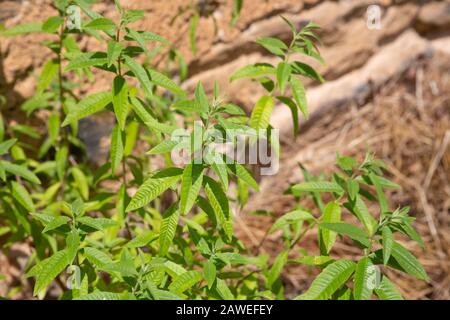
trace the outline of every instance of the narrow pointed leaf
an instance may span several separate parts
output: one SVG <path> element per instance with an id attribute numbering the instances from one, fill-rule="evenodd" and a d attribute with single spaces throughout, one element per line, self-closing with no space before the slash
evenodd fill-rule
<path id="1" fill-rule="evenodd" d="M 119 166 L 121 162 L 123 157 L 124 149 L 122 138 L 122 133 L 119 127 L 116 125 L 113 129 L 111 135 L 110 159 L 111 163 L 111 169 L 114 176 L 116 173 L 116 171 Z"/>
<path id="2" fill-rule="evenodd" d="M 165 213 L 161 225 L 159 239 L 160 248 L 159 255 L 162 256 L 168 255 L 167 254 L 175 236 L 176 229 L 178 224 L 180 213 L 176 204 L 173 204 Z"/>
<path id="3" fill-rule="evenodd" d="M 195 270 L 191 270 L 184 273 L 177 277 L 169 286 L 169 290 L 176 293 L 182 293 L 192 287 L 203 278 L 201 273 L 200 272 Z"/>
<path id="4" fill-rule="evenodd" d="M 180 198 L 180 210 L 183 215 L 187 214 L 190 211 L 196 200 L 202 185 L 203 179 L 203 165 L 199 164 L 188 164 L 185 168 L 183 172 L 181 185 Z"/>
<path id="5" fill-rule="evenodd" d="M 34 295 L 36 295 L 53 281 L 65 268 L 69 264 L 66 250 L 62 250 L 57 252 L 53 255 L 46 261 L 45 265 L 36 276 L 36 282 L 34 288 Z"/>
<path id="6" fill-rule="evenodd" d="M 372 280 L 371 268 L 373 268 L 373 264 L 368 257 L 364 257 L 357 263 L 355 271 L 354 282 L 354 298 L 357 300 L 369 300 L 372 294 L 374 287 L 374 283 L 373 285 Z"/>
<path id="7" fill-rule="evenodd" d="M 394 284 L 384 275 L 381 281 L 380 286 L 374 290 L 379 299 L 384 300 L 403 300 L 403 298 L 401 294 Z"/>
<path id="8" fill-rule="evenodd" d="M 23 206 L 26 210 L 30 212 L 34 212 L 35 208 L 34 207 L 33 201 L 30 195 L 25 187 L 18 183 L 14 181 L 11 181 L 12 194 L 13 198 Z"/>
<path id="9" fill-rule="evenodd" d="M 333 294 L 337 290 L 346 283 L 353 273 L 355 269 L 355 265 L 352 261 L 346 260 L 339 260 L 327 266 L 316 278 L 312 283 L 309 289 L 303 294 L 297 297 L 296 299 L 305 300 L 325 300 L 330 298 Z"/>
<path id="10" fill-rule="evenodd" d="M 66 126 L 71 123 L 77 121 L 82 118 L 89 116 L 101 110 L 106 107 L 110 102 L 111 104 L 112 98 L 111 93 L 107 92 L 99 92 L 101 93 L 96 93 L 89 96 L 85 98 L 78 103 L 75 108 L 69 110 L 69 113 L 66 118 L 62 124 L 62 126 Z"/>
<path id="11" fill-rule="evenodd" d="M 305 119 L 308 119 L 309 115 L 308 107 L 307 103 L 306 92 L 304 87 L 300 80 L 299 81 L 296 77 L 292 76 L 290 79 L 290 82 L 292 90 L 292 94 L 296 103 L 298 107 L 302 113 Z"/>
<path id="12" fill-rule="evenodd" d="M 127 118 L 129 104 L 128 103 L 128 85 L 125 79 L 121 76 L 117 76 L 113 82 L 113 94 L 112 99 L 114 110 L 115 115 L 119 125 L 120 130 L 125 130 L 126 116 Z"/>
<path id="13" fill-rule="evenodd" d="M 384 265 L 387 265 L 390 257 L 391 255 L 393 243 L 394 242 L 393 237 L 392 231 L 386 226 L 385 225 L 382 229 L 382 234 L 383 254 L 383 261 Z"/>
<path id="14" fill-rule="evenodd" d="M 405 248 L 397 242 L 394 241 L 392 248 L 392 256 L 401 267 L 409 274 L 419 279 L 424 280 L 428 280 L 428 276 L 426 272 L 418 260 Z"/>
<path id="15" fill-rule="evenodd" d="M 274 102 L 272 96 L 262 96 L 258 101 L 252 111 L 250 122 L 250 126 L 255 129 L 265 129 L 269 126 L 270 119 L 274 106 Z"/>
<path id="16" fill-rule="evenodd" d="M 139 187 L 136 193 L 131 200 L 127 207 L 126 211 L 132 211 L 142 207 L 146 205 L 150 202 L 155 199 L 166 190 L 179 180 L 182 172 L 174 168 L 170 168 L 161 171 L 145 181 L 143 185 Z"/>
<path id="17" fill-rule="evenodd" d="M 322 218 L 322 223 L 336 223 L 340 222 L 341 218 L 341 208 L 339 204 L 335 202 L 329 202 L 325 207 L 323 211 Z M 336 240 L 337 234 L 336 232 L 325 228 L 319 228 L 319 235 L 321 247 L 323 245 L 325 253 L 329 253 L 331 250 Z"/>
<path id="18" fill-rule="evenodd" d="M 357 227 L 353 225 L 345 223 L 321 223 L 320 226 L 321 228 L 325 228 L 332 231 L 336 232 L 342 235 L 345 235 L 367 247 L 370 245 L 370 241 L 365 232 Z"/>

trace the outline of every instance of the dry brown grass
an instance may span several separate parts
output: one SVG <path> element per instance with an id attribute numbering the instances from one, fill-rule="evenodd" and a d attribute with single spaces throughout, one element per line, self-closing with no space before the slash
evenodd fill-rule
<path id="1" fill-rule="evenodd" d="M 437 55 L 412 67 L 401 77 L 392 81 L 378 92 L 374 92 L 372 99 L 362 107 L 355 105 L 330 113 L 305 128 L 295 143 L 284 147 L 285 152 L 278 177 L 271 179 L 265 193 L 255 196 L 249 205 L 249 211 L 259 208 L 274 211 L 278 216 L 292 208 L 295 202 L 291 196 L 280 196 L 279 192 L 285 189 L 289 183 L 298 182 L 301 178 L 297 163 L 301 162 L 313 173 L 332 171 L 336 152 L 362 159 L 367 151 L 372 151 L 388 165 L 391 178 L 402 186 L 402 190 L 388 193 L 392 206 L 411 206 L 411 214 L 417 218 L 414 224 L 426 243 L 424 251 L 413 242 L 400 239 L 419 259 L 430 276 L 430 283 L 418 281 L 399 272 L 388 271 L 388 275 L 400 288 L 406 299 L 450 299 L 450 232 L 449 228 L 450 198 L 450 63 L 446 57 Z M 237 221 L 241 226 L 238 231 L 242 239 L 254 249 L 262 238 L 271 222 L 267 217 L 244 215 Z M 308 268 L 290 267 L 284 274 L 284 281 L 294 294 L 305 289 L 313 278 Z M 279 233 L 265 239 L 261 250 L 274 256 L 280 249 L 282 244 Z M 333 256 L 354 257 L 359 253 L 349 243 L 341 242 L 332 251 Z M 315 235 L 312 231 L 300 245 L 311 251 L 318 251 Z"/>

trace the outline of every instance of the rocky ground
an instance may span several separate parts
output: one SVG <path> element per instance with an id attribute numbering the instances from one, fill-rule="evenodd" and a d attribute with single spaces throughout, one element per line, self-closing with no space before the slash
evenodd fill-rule
<path id="1" fill-rule="evenodd" d="M 257 36 L 276 36 L 287 39 L 290 31 L 277 15 L 283 14 L 299 26 L 312 19 L 323 27 L 321 52 L 327 64 L 323 66 L 312 63 L 324 76 L 326 83 L 307 82 L 309 105 L 313 115 L 308 122 L 302 124 L 300 138 L 293 139 L 290 110 L 281 106 L 276 106 L 271 123 L 281 129 L 282 147 L 281 169 L 278 175 L 261 178 L 261 193 L 251 195 L 248 207 L 236 217 L 238 233 L 248 245 L 275 255 L 280 246 L 279 235 L 275 234 L 258 247 L 266 231 L 267 218 L 250 215 L 251 210 L 263 209 L 282 214 L 294 205 L 293 199 L 281 195 L 288 185 L 302 180 L 297 165 L 299 161 L 315 173 L 330 170 L 337 151 L 361 158 L 367 150 L 371 150 L 388 163 L 393 179 L 404 187 L 403 191 L 391 194 L 391 200 L 402 205 L 411 205 L 417 218 L 417 226 L 428 244 L 425 252 L 407 243 L 420 257 L 432 279 L 428 284 L 421 283 L 407 284 L 412 280 L 399 274 L 395 278 L 405 296 L 412 299 L 450 299 L 449 255 L 450 163 L 450 1 L 354 0 L 329 1 L 313 0 L 245 1 L 241 16 L 235 28 L 230 26 L 231 1 L 217 0 L 204 7 L 198 30 L 198 52 L 195 57 L 189 50 L 188 31 L 188 14 L 182 15 L 170 26 L 171 18 L 185 2 L 181 0 L 166 1 L 122 0 L 123 5 L 146 10 L 146 19 L 138 27 L 158 33 L 173 41 L 186 57 L 190 76 L 182 85 L 190 91 L 201 80 L 209 91 L 216 79 L 230 99 L 250 110 L 262 92 L 257 84 L 244 80 L 228 83 L 229 76 L 240 67 L 256 61 L 273 61 L 253 42 Z M 35 79 L 48 53 L 40 49 L 39 44 L 43 39 L 33 35 L 17 39 L 0 39 L 0 94 L 7 96 L 8 108 L 13 112 L 23 100 L 33 95 Z M 8 26 L 30 21 L 41 20 L 53 13 L 47 0 L 30 1 L 0 1 L 0 22 Z M 95 123 L 85 123 L 85 139 L 92 148 L 91 156 L 95 162 L 104 157 L 108 149 L 108 125 L 95 132 Z M 291 269 L 285 275 L 285 282 L 296 292 L 302 290 L 311 279 L 307 269 Z M 367 8 L 374 3 L 381 8 L 381 29 L 370 29 L 367 25 Z M 95 7 L 109 17 L 114 17 L 112 1 L 103 1 Z M 338 255 L 353 255 L 352 249 L 344 244 L 333 252 Z M 109 85 L 110 79 L 99 79 L 91 90 L 98 90 Z M 305 244 L 313 251 L 317 249 L 315 243 L 307 239 Z M 96 45 L 81 38 L 84 49 Z M 99 141 L 103 141 L 103 148 L 98 148 Z"/>

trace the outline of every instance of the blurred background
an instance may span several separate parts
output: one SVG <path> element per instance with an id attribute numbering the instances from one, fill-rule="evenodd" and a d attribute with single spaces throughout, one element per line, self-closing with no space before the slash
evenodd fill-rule
<path id="1" fill-rule="evenodd" d="M 250 63 L 275 60 L 253 42 L 259 36 L 273 36 L 288 40 L 291 31 L 278 15 L 284 15 L 300 27 L 311 20 L 322 26 L 320 50 L 327 64 L 322 65 L 309 61 L 325 77 L 326 83 L 305 81 L 312 118 L 300 125 L 300 135 L 294 139 L 289 109 L 277 105 L 270 123 L 281 130 L 282 153 L 279 174 L 260 178 L 262 192 L 250 195 L 248 205 L 236 217 L 236 233 L 253 252 L 265 252 L 275 257 L 282 246 L 281 234 L 274 233 L 260 245 L 274 217 L 251 214 L 257 210 L 267 210 L 278 216 L 292 209 L 297 204 L 294 198 L 283 194 L 290 184 L 300 182 L 302 178 L 299 163 L 315 174 L 332 172 L 336 152 L 362 159 L 368 150 L 387 163 L 390 178 L 403 187 L 389 194 L 393 206 L 411 206 L 411 214 L 417 218 L 414 224 L 426 243 L 425 251 L 412 242 L 403 242 L 419 259 L 432 279 L 428 284 L 394 272 L 391 276 L 407 299 L 450 299 L 450 234 L 449 225 L 450 203 L 450 1 L 354 0 L 329 1 L 317 0 L 244 0 L 240 15 L 234 26 L 230 25 L 233 13 L 233 0 L 193 0 L 193 11 L 188 0 L 122 0 L 122 5 L 129 8 L 146 10 L 146 18 L 135 27 L 158 33 L 170 40 L 185 58 L 187 75 L 183 82 L 183 87 L 191 92 L 199 80 L 211 91 L 215 80 L 219 82 L 228 99 L 250 110 L 262 92 L 259 85 L 247 79 L 229 83 L 229 76 L 239 68 Z M 20 105 L 34 93 L 37 76 L 49 54 L 40 44 L 47 36 L 33 35 L 15 38 L 0 38 L 0 95 L 7 98 L 1 110 L 9 126 L 21 121 Z M 48 0 L 0 0 L 0 23 L 7 27 L 31 21 L 42 21 L 55 13 Z M 102 116 L 82 122 L 82 138 L 87 144 L 89 156 L 94 166 L 107 158 L 109 147 L 108 138 L 113 121 Z M 23 279 L 21 270 L 29 253 L 24 246 L 9 248 L 8 254 L 0 253 L 0 294 Z M 293 292 L 298 292 L 309 286 L 313 271 L 306 268 L 287 268 L 282 279 Z M 111 79 L 99 78 L 79 90 L 81 95 L 109 88 Z M 92 8 L 110 18 L 115 18 L 114 1 L 98 1 Z M 337 256 L 354 256 L 355 250 L 342 240 L 331 253 Z M 199 15 L 194 54 L 190 40 L 190 23 L 195 11 Z M 301 245 L 311 252 L 318 251 L 312 232 Z M 85 38 L 79 38 L 82 49 L 91 49 L 97 45 Z M 46 120 L 37 113 L 35 123 Z"/>

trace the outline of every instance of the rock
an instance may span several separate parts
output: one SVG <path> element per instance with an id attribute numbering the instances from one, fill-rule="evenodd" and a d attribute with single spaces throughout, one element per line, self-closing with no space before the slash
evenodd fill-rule
<path id="1" fill-rule="evenodd" d="M 446 1 L 438 2 L 434 2 L 428 3 L 421 8 L 418 17 L 418 29 L 423 32 L 436 31 L 438 29 L 441 31 L 447 31 L 450 27 L 450 2 Z"/>
<path id="2" fill-rule="evenodd" d="M 439 51 L 446 54 L 450 55 L 450 36 L 446 36 L 448 37 L 439 38 L 431 41 L 432 47 L 434 50 Z"/>
<path id="3" fill-rule="evenodd" d="M 88 158 L 91 162 L 97 165 L 103 164 L 107 159 L 109 153 L 110 141 L 110 136 L 114 123 L 114 117 L 108 113 L 104 113 L 91 117 L 82 119 L 79 124 L 79 138 L 85 143 Z"/>

